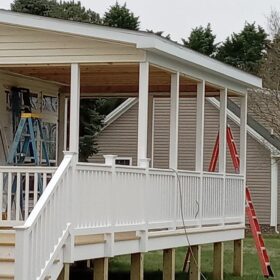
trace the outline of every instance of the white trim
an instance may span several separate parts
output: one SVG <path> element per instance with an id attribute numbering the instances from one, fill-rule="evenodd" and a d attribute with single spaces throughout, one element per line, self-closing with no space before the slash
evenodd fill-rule
<path id="1" fill-rule="evenodd" d="M 247 133 L 252 137 L 258 142 L 263 145 L 270 151 L 275 155 L 280 154 L 280 152 L 276 147 L 271 144 L 257 132 L 251 127 L 247 125 Z M 230 119 L 239 126 L 240 126 L 240 118 L 233 113 L 233 112 L 228 109 L 227 110 L 227 114 Z M 220 103 L 216 98 L 210 97 L 206 99 L 212 104 L 212 105 L 218 109 L 220 109 Z"/>
<path id="2" fill-rule="evenodd" d="M 201 69 L 208 69 L 210 73 L 218 74 L 224 78 L 237 81 L 245 85 L 253 87 L 262 87 L 262 80 L 257 77 L 209 57 L 201 54 L 176 43 L 151 33 L 112 28 L 98 25 L 75 22 L 31 15 L 12 12 L 10 11 L 0 10 L 0 23 L 16 26 L 23 28 L 37 29 L 73 35 L 78 36 L 89 37 L 94 39 L 107 40 L 136 45 L 137 48 L 142 49 L 147 49 L 162 56 L 164 54 L 169 56 L 174 60 L 180 60 L 183 62 Z"/>
<path id="3" fill-rule="evenodd" d="M 136 98 L 129 98 L 122 103 L 115 109 L 109 114 L 105 117 L 104 122 L 105 126 L 103 129 L 108 126 L 117 119 L 123 114 L 131 108 L 136 104 L 138 103 L 138 99 Z"/>
<path id="4" fill-rule="evenodd" d="M 277 227 L 278 221 L 278 178 L 278 159 L 273 157 L 271 159 L 271 212 L 270 225 L 274 227 Z"/>

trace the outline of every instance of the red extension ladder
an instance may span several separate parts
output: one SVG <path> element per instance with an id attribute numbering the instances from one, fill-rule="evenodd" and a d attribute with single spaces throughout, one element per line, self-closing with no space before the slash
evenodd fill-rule
<path id="1" fill-rule="evenodd" d="M 249 221 L 252 234 L 253 238 L 254 238 L 255 244 L 257 250 L 262 272 L 265 278 L 274 277 L 274 275 L 270 264 L 270 260 L 265 246 L 263 237 L 262 236 L 260 226 L 256 214 L 249 189 L 246 185 L 246 213 Z M 240 161 L 237 151 L 236 145 L 233 138 L 232 132 L 230 127 L 228 125 L 226 134 L 227 142 L 233 164 L 236 173 L 239 173 Z M 214 172 L 216 168 L 217 163 L 219 154 L 219 135 L 218 133 L 216 140 L 212 155 L 212 156 L 208 170 L 210 172 Z M 183 271 L 188 271 L 189 267 L 189 262 L 191 255 L 190 249 L 188 249 L 185 259 Z"/>

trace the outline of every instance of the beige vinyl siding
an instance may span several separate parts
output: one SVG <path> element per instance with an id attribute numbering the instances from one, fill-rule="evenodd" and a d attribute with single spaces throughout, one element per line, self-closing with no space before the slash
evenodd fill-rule
<path id="1" fill-rule="evenodd" d="M 250 187 L 258 216 L 262 224 L 270 224 L 270 152 L 261 144 L 248 135 L 247 142 L 247 183 Z M 98 143 L 100 148 L 100 153 L 96 159 L 98 162 L 105 162 L 101 157 L 101 153 L 133 157 L 134 164 L 136 164 L 137 150 L 137 115 L 138 103 L 108 127 L 103 130 L 98 139 Z M 179 142 L 178 169 L 194 170 L 195 166 L 195 144 L 196 122 L 196 99 L 182 99 L 180 101 L 179 128 Z M 168 168 L 169 154 L 169 125 L 170 121 L 169 112 L 169 98 L 163 99 L 154 99 L 154 167 L 163 168 Z M 217 135 L 219 126 L 219 112 L 213 105 L 206 101 L 205 106 L 205 128 L 204 151 L 204 170 L 208 170 L 208 167 Z M 235 123 L 228 119 L 228 123 L 231 128 L 239 151 L 239 127 Z M 229 154 L 227 151 L 227 172 L 234 172 L 232 162 Z"/>
<path id="2" fill-rule="evenodd" d="M 60 34 L 51 32 L 27 29 L 5 25 L 1 24 L 0 27 L 0 58 L 1 64 L 41 63 L 86 62 L 97 62 L 138 61 L 143 58 L 144 52 L 130 45 L 97 40 L 82 37 Z"/>
<path id="3" fill-rule="evenodd" d="M 137 104 L 131 108 L 124 114 L 103 130 L 100 134 L 98 138 L 98 143 L 99 153 L 93 156 L 89 161 L 92 162 L 104 163 L 104 159 L 103 155 L 107 155 L 112 154 L 117 155 L 120 157 L 132 157 L 134 166 L 137 162 L 137 141 L 138 133 L 137 129 L 138 125 L 138 104 Z"/>

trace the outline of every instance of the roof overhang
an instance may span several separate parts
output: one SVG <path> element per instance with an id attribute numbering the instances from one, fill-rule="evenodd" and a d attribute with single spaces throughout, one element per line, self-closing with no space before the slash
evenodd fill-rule
<path id="1" fill-rule="evenodd" d="M 262 87 L 262 80 L 255 76 L 199 53 L 185 47 L 179 44 L 166 39 L 151 33 L 121 29 L 98 25 L 69 21 L 13 12 L 4 10 L 0 10 L 0 23 L 10 25 L 17 26 L 21 28 L 36 29 L 66 34 L 75 36 L 79 36 L 102 40 L 107 40 L 135 45 L 137 48 L 147 50 L 162 56 L 164 55 L 172 59 L 177 60 L 187 65 L 191 65 L 201 70 L 206 70 L 214 74 L 218 74 L 222 77 L 235 81 L 249 88 Z"/>

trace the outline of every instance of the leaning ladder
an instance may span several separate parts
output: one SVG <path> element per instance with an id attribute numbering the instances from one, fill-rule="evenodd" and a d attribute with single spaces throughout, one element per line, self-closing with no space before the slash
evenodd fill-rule
<path id="1" fill-rule="evenodd" d="M 247 185 L 246 187 L 246 213 L 249 221 L 250 227 L 257 251 L 263 275 L 265 278 L 274 277 L 274 274 L 271 267 L 270 261 L 267 250 L 265 246 L 261 231 L 260 225 L 258 221 L 256 213 L 251 197 L 250 191 Z M 235 143 L 232 132 L 230 127 L 228 125 L 226 136 L 228 146 L 233 164 L 236 173 L 239 173 L 240 161 Z M 208 170 L 210 172 L 214 172 L 216 168 L 217 163 L 219 154 L 219 135 L 218 133 L 216 140 Z M 185 259 L 183 270 L 188 272 L 189 268 L 189 264 L 191 255 L 190 249 L 188 249 Z"/>

